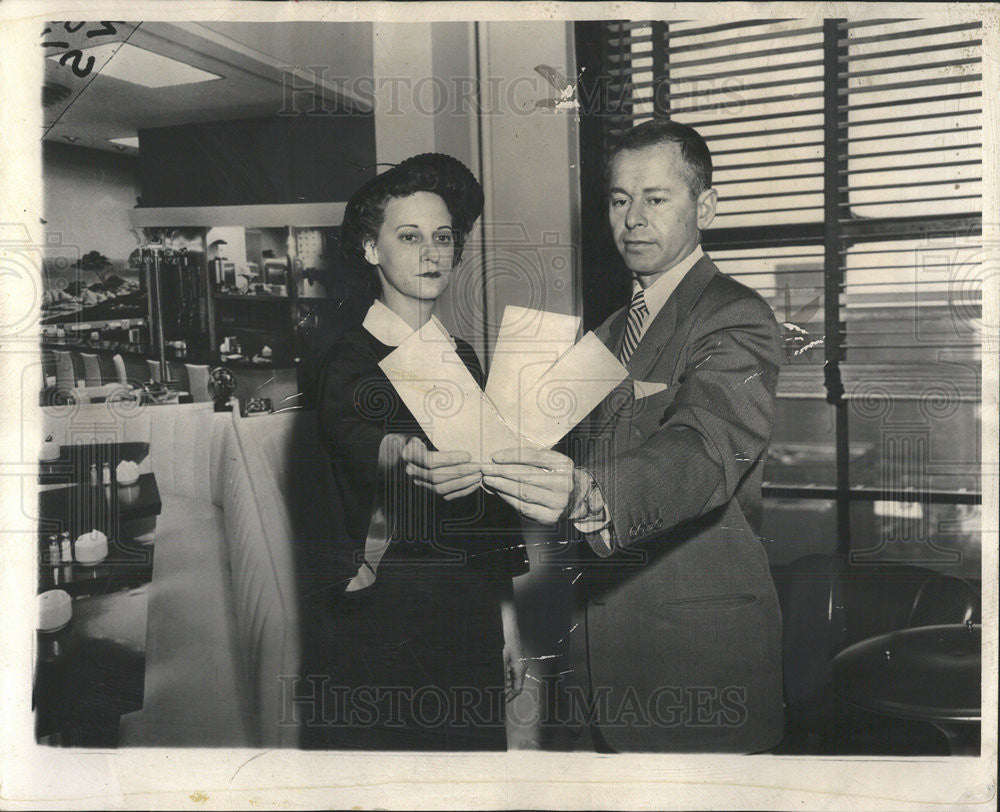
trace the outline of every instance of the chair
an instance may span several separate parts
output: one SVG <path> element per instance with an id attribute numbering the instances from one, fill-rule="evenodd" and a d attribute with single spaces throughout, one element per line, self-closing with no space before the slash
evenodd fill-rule
<path id="1" fill-rule="evenodd" d="M 85 387 L 99 387 L 103 385 L 103 380 L 100 365 L 99 357 L 95 354 L 81 353 L 81 357 L 83 361 L 85 382 Z"/>
<path id="2" fill-rule="evenodd" d="M 67 391 L 76 387 L 76 380 L 72 355 L 70 351 L 62 350 L 52 350 L 56 359 L 56 387 L 61 390 Z"/>
<path id="3" fill-rule="evenodd" d="M 808 703 L 830 683 L 832 657 L 845 645 L 847 634 L 845 603 L 842 585 L 844 565 L 837 557 L 812 553 L 795 560 L 789 567 L 783 612 L 783 665 L 786 699 L 792 708 L 801 703 Z"/>
<path id="4" fill-rule="evenodd" d="M 209 376 L 209 366 L 205 365 L 185 364 L 188 377 L 188 390 L 191 395 L 194 402 L 206 402 L 211 400 L 208 390 Z"/>
<path id="5" fill-rule="evenodd" d="M 980 611 L 980 598 L 974 587 L 963 579 L 951 575 L 937 574 L 923 583 L 915 596 L 909 619 L 909 627 L 945 624 L 956 624 L 970 622 L 981 622 Z"/>
<path id="6" fill-rule="evenodd" d="M 125 363 L 123 357 L 119 354 L 115 354 L 113 357 L 113 361 L 118 382 L 124 385 L 128 383 L 127 373 Z"/>
<path id="7" fill-rule="evenodd" d="M 146 359 L 150 374 L 151 379 L 158 382 L 161 381 L 161 373 L 159 361 L 152 359 Z"/>

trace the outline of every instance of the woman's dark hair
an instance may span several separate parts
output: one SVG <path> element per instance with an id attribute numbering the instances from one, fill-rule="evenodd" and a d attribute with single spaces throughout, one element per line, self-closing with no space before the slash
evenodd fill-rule
<path id="1" fill-rule="evenodd" d="M 367 269 L 373 267 L 365 260 L 365 241 L 376 239 L 384 219 L 385 207 L 391 198 L 408 196 L 421 191 L 437 194 L 443 199 L 451 215 L 456 264 L 460 258 L 463 245 L 475 222 L 482 212 L 484 201 L 482 188 L 470 170 L 458 160 L 447 155 L 438 153 L 426 153 L 409 158 L 387 171 L 369 180 L 353 194 L 347 205 L 340 231 L 341 253 L 347 263 L 356 268 Z"/>

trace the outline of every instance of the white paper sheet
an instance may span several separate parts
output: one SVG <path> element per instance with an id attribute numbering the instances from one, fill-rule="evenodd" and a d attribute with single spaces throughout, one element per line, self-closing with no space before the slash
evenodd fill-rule
<path id="1" fill-rule="evenodd" d="M 503 322 L 508 323 L 510 310 L 522 311 L 510 316 L 510 325 L 533 323 L 539 327 L 545 347 L 538 355 L 524 348 L 515 348 L 502 364 L 493 363 L 485 392 L 481 390 L 455 350 L 449 336 L 432 320 L 407 338 L 379 364 L 405 404 L 438 450 L 466 450 L 474 461 L 489 461 L 498 450 L 520 446 L 551 447 L 573 428 L 626 376 L 626 369 L 592 332 L 574 345 L 572 339 L 579 324 L 579 318 L 508 307 Z M 487 392 L 495 392 L 502 402 L 497 405 Z M 567 350 L 557 355 L 556 350 L 565 344 Z M 528 379 L 532 385 L 521 388 Z"/>
<path id="2" fill-rule="evenodd" d="M 588 332 L 584 337 L 553 364 L 518 402 L 516 413 L 508 419 L 522 437 L 542 447 L 550 447 L 559 441 L 596 407 L 611 390 L 627 377 L 627 370 L 592 332 Z"/>
<path id="3" fill-rule="evenodd" d="M 503 417 L 516 415 L 518 402 L 537 382 L 556 360 L 574 345 L 581 322 L 581 317 L 515 306 L 506 306 L 494 348 L 485 394 Z"/>
<path id="4" fill-rule="evenodd" d="M 522 442 L 516 433 L 501 420 L 458 355 L 449 338 L 431 320 L 405 340 L 379 364 L 405 404 L 437 449 L 447 451 L 460 450 L 467 451 L 473 461 L 488 461 L 496 450 L 518 446 Z"/>

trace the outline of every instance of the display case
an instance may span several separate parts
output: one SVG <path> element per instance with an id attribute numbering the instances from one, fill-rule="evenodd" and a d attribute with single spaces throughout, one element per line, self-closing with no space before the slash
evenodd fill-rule
<path id="1" fill-rule="evenodd" d="M 139 249 L 142 272 L 150 292 L 148 312 L 152 347 L 155 352 L 184 357 L 189 353 L 193 356 L 204 356 L 208 351 L 209 304 L 204 276 L 205 258 L 205 230 L 198 227 L 144 228 L 145 244 Z"/>
<path id="2" fill-rule="evenodd" d="M 210 339 L 212 347 L 225 362 L 247 362 L 260 365 L 293 363 L 296 358 L 292 304 L 295 297 L 290 270 L 293 251 L 290 226 L 272 227 L 214 226 L 207 229 L 208 265 L 212 312 Z"/>
<path id="3" fill-rule="evenodd" d="M 152 244 L 143 249 L 159 263 L 159 292 L 151 306 L 154 346 L 168 360 L 229 366 L 238 372 L 249 369 L 296 369 L 298 403 L 313 404 L 320 365 L 330 346 L 345 329 L 360 322 L 371 299 L 368 275 L 345 267 L 340 258 L 338 239 L 344 203 L 298 205 L 135 209 L 130 213 L 134 224 L 153 240 L 175 233 L 184 235 L 185 248 Z M 190 275 L 197 266 L 197 283 Z"/>

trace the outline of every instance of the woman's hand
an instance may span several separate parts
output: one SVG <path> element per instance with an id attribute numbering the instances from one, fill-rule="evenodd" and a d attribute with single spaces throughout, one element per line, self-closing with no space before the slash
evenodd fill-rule
<path id="1" fill-rule="evenodd" d="M 402 458 L 406 465 L 405 472 L 419 486 L 427 489 L 449 501 L 459 498 L 475 491 L 480 486 L 481 474 L 479 465 L 471 462 L 468 452 L 431 452 L 419 438 L 412 437 L 403 449 Z"/>

